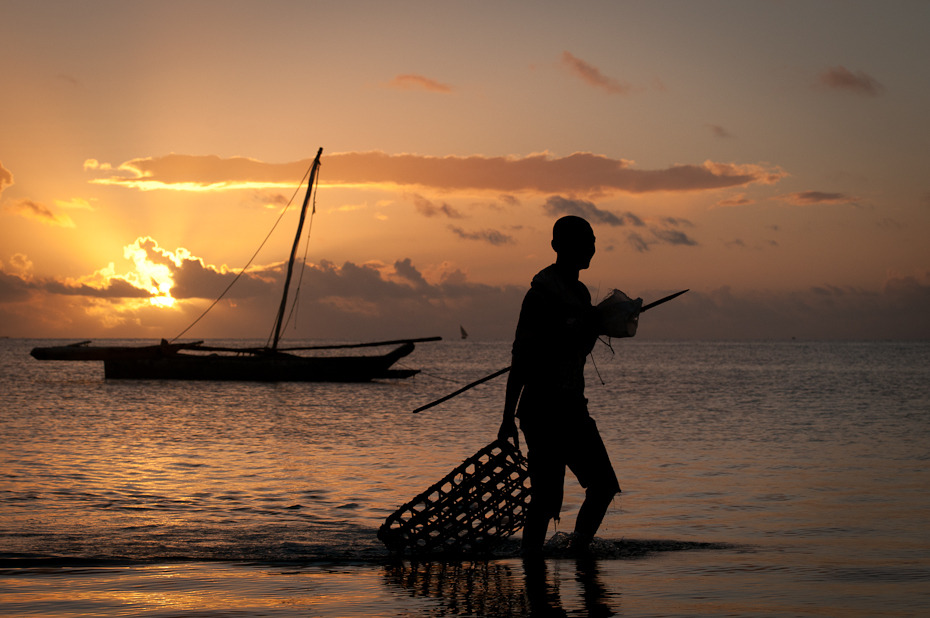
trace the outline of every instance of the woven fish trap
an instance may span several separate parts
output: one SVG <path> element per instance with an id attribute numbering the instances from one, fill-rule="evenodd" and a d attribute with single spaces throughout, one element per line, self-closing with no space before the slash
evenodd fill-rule
<path id="1" fill-rule="evenodd" d="M 509 442 L 498 440 L 483 448 L 454 469 L 450 473 L 389 516 L 378 531 L 378 538 L 392 551 L 418 554 L 439 553 L 485 553 L 523 527 L 529 498 L 529 478 L 526 458 Z"/>

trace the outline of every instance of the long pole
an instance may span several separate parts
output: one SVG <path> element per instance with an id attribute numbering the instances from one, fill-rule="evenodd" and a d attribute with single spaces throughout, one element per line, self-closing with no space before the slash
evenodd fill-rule
<path id="1" fill-rule="evenodd" d="M 311 196 L 323 148 L 321 146 L 313 162 L 309 178 L 307 191 L 302 205 L 295 239 L 290 254 L 284 286 L 282 297 L 275 324 L 275 328 L 272 347 L 272 350 L 277 350 L 279 340 L 288 298 L 289 287 L 293 269 L 296 254 L 299 245 L 307 209 Z"/>
<path id="2" fill-rule="evenodd" d="M 440 336 L 381 341 L 349 344 L 332 344 L 312 346 L 292 347 L 281 348 L 282 351 L 316 350 L 343 349 L 367 347 L 375 347 L 399 344 L 410 343 L 429 342 L 443 340 Z"/>
<path id="3" fill-rule="evenodd" d="M 468 384 L 457 390 L 447 395 L 413 410 L 414 414 L 429 409 L 481 384 L 506 373 L 512 368 L 508 366 L 494 373 Z M 646 305 L 641 308 L 640 313 L 669 301 L 689 291 L 690 290 L 686 289 L 662 298 Z"/>
<path id="4" fill-rule="evenodd" d="M 510 371 L 511 367 L 509 366 L 471 383 L 445 396 L 430 403 L 413 410 L 413 413 L 417 413 L 435 406 L 448 400 L 474 387 L 504 374 Z"/>

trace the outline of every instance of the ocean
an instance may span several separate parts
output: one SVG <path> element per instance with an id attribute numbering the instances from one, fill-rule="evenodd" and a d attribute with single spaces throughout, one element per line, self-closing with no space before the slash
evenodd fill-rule
<path id="1" fill-rule="evenodd" d="M 0 347 L 0 610 L 2 616 L 730 616 L 915 616 L 930 613 L 930 342 L 657 342 L 614 339 L 612 350 L 599 345 L 588 365 L 587 395 L 623 488 L 597 535 L 610 544 L 642 550 L 585 560 L 550 556 L 542 567 L 523 565 L 513 540 L 489 559 L 421 560 L 391 556 L 376 538 L 376 530 L 390 513 L 496 437 L 506 378 L 498 378 L 418 415 L 411 410 L 509 364 L 509 342 L 450 341 L 422 344 L 402 365 L 424 369 L 415 379 L 371 384 L 334 384 L 105 381 L 101 363 L 36 362 L 27 352 L 49 340 L 2 339 Z M 584 493 L 570 478 L 558 531 L 569 533 Z"/>

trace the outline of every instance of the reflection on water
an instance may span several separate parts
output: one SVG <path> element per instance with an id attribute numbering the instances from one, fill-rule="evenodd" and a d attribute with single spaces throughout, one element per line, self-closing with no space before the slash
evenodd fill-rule
<path id="1" fill-rule="evenodd" d="M 77 363 L 40 363 L 27 356 L 35 341 L 2 340 L 0 350 L 0 565 L 5 589 L 21 584 L 22 603 L 0 608 L 0 613 L 25 614 L 30 599 L 62 616 L 61 598 L 99 603 L 103 615 L 123 601 L 101 601 L 101 587 L 121 589 L 132 614 L 145 587 L 173 581 L 172 603 L 182 608 L 200 593 L 218 606 L 227 602 L 210 591 L 229 588 L 246 608 L 257 594 L 256 608 L 293 602 L 317 615 L 346 615 L 345 607 L 361 608 L 364 615 L 420 615 L 437 607 L 491 606 L 495 593 L 527 613 L 541 600 L 572 615 L 596 610 L 598 598 L 610 611 L 620 612 L 619 584 L 623 582 L 623 615 L 685 614 L 774 612 L 866 615 L 886 610 L 904 614 L 929 606 L 930 432 L 930 343 L 623 343 L 614 357 L 599 349 L 596 362 L 606 385 L 589 378 L 589 401 L 623 486 L 598 535 L 636 547 L 649 538 L 681 543 L 719 543 L 716 551 L 662 551 L 640 560 L 603 560 L 592 578 L 574 561 L 550 560 L 543 577 L 511 559 L 460 567 L 382 567 L 388 555 L 374 534 L 387 515 L 493 439 L 499 423 L 504 383 L 490 382 L 427 412 L 413 416 L 409 411 L 450 391 L 450 383 L 425 374 L 409 381 L 368 385 L 133 382 L 106 382 L 99 367 Z M 509 364 L 509 344 L 458 341 L 419 347 L 408 362 L 461 385 Z M 560 529 L 570 531 L 584 492 L 569 481 Z M 275 572 L 230 561 L 292 565 Z M 325 569 L 319 563 L 363 566 Z M 107 572 L 114 559 L 129 565 Z"/>
<path id="2" fill-rule="evenodd" d="M 600 577 L 597 559 L 588 558 L 575 561 L 547 561 L 540 559 L 518 561 L 478 562 L 410 562 L 395 564 L 385 568 L 385 579 L 388 584 L 402 589 L 413 598 L 424 597 L 438 600 L 440 604 L 430 615 L 497 616 L 557 616 L 580 615 L 595 617 L 614 616 L 619 602 L 619 592 L 609 592 Z"/>
<path id="3" fill-rule="evenodd" d="M 424 597 L 440 600 L 441 611 L 455 614 L 488 616 L 527 615 L 528 605 L 524 590 L 510 563 L 470 562 L 446 562 L 401 563 L 385 567 L 384 573 L 386 582 L 401 589 L 413 597 Z"/>
<path id="4" fill-rule="evenodd" d="M 337 564 L 200 562 L 0 569 L 0 616 L 106 616 L 129 615 L 143 617 L 188 616 L 215 617 L 242 616 L 483 616 L 749 616 L 921 616 L 930 601 L 930 572 L 920 568 L 859 568 L 836 564 L 812 568 L 776 552 L 746 551 L 663 553 L 648 559 L 583 562 L 559 559 L 528 566 L 516 559 L 481 562 L 445 563 Z"/>
<path id="5" fill-rule="evenodd" d="M 592 617 L 601 617 L 617 615 L 613 608 L 619 603 L 619 592 L 609 592 L 601 580 L 599 573 L 598 561 L 590 557 L 580 559 L 575 562 L 575 580 L 580 588 L 580 605 L 584 615 Z M 524 569 L 526 592 L 533 615 L 567 615 L 565 607 L 571 607 L 563 602 L 558 580 L 550 578 L 547 563 L 541 560 L 524 561 Z"/>
<path id="6" fill-rule="evenodd" d="M 44 615 L 61 617 L 99 615 L 168 616 L 190 615 L 205 616 L 467 616 L 490 617 L 551 616 L 610 616 L 619 614 L 620 599 L 616 581 L 607 586 L 595 561 L 561 561 L 524 563 L 518 560 L 484 562 L 394 563 L 377 568 L 364 566 L 248 565 L 228 563 L 187 563 L 59 569 L 29 569 L 0 573 L 6 576 L 0 611 L 4 615 Z M 61 585 L 68 587 L 68 594 L 61 595 Z"/>

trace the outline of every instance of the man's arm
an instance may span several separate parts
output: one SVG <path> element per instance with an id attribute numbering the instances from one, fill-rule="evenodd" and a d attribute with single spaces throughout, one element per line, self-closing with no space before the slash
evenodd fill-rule
<path id="1" fill-rule="evenodd" d="M 517 405 L 525 383 L 523 372 L 523 368 L 516 362 L 512 367 L 508 377 L 505 394 L 505 402 L 502 422 L 498 434 L 498 439 L 505 440 L 512 438 L 516 447 L 519 448 L 519 434 L 515 419 Z"/>

